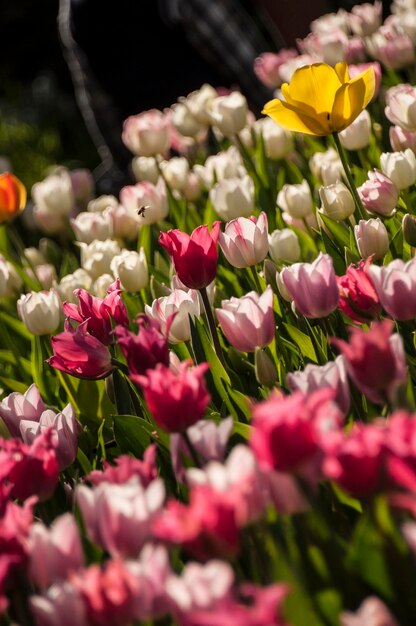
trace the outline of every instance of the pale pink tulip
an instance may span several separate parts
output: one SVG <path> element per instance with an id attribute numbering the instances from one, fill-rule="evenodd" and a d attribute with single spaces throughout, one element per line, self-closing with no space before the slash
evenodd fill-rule
<path id="1" fill-rule="evenodd" d="M 240 268 L 252 266 L 264 260 L 268 253 L 268 223 L 266 213 L 261 212 L 258 219 L 253 216 L 249 218 L 241 217 L 228 222 L 223 233 L 221 231 L 218 240 L 221 248 L 228 262 L 235 267 Z"/>

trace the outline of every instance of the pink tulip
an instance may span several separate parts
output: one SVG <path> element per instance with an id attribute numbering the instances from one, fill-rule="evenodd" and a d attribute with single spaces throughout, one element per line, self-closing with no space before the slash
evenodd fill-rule
<path id="1" fill-rule="evenodd" d="M 278 53 L 268 52 L 263 53 L 255 59 L 254 66 L 254 72 L 262 83 L 268 87 L 275 89 L 281 84 L 282 80 L 279 72 L 281 65 L 298 56 L 298 52 L 293 49 L 287 49 L 283 48 Z"/>
<path id="2" fill-rule="evenodd" d="M 179 279 L 183 282 L 186 287 L 194 289 L 200 289 L 208 286 L 214 279 L 216 275 L 218 258 L 217 241 L 220 231 L 220 221 L 215 221 L 210 232 L 208 231 L 208 227 L 204 225 L 198 227 L 189 235 L 177 229 L 171 230 L 160 233 L 159 242 L 168 252 L 172 259 Z"/>
<path id="3" fill-rule="evenodd" d="M 261 212 L 258 218 L 253 216 L 249 218 L 241 217 L 232 220 L 226 224 L 224 232 L 219 234 L 219 244 L 225 257 L 230 264 L 237 268 L 242 268 L 252 266 L 264 260 L 268 253 L 269 248 L 268 239 L 268 222 L 266 212 Z"/>
<path id="4" fill-rule="evenodd" d="M 393 616 L 385 604 L 378 597 L 370 596 L 363 601 L 360 606 L 355 612 L 343 611 L 339 617 L 341 626 L 399 626 L 398 622 Z"/>
<path id="5" fill-rule="evenodd" d="M 376 0 L 374 4 L 366 3 L 354 6 L 351 11 L 348 17 L 349 19 L 349 24 L 354 34 L 355 34 L 361 37 L 365 37 L 377 31 L 382 22 L 382 1 Z"/>
<path id="6" fill-rule="evenodd" d="M 226 337 L 232 346 L 243 352 L 254 352 L 257 346 L 264 348 L 273 341 L 276 328 L 273 309 L 273 291 L 269 285 L 265 292 L 260 296 L 254 291 L 248 293 L 240 298 L 233 297 L 229 300 L 223 300 L 220 308 L 216 309 L 217 318 Z"/>
<path id="7" fill-rule="evenodd" d="M 123 125 L 122 141 L 131 152 L 136 155 L 149 157 L 164 153 L 169 148 L 169 122 L 162 112 L 156 109 L 152 109 L 139 114 L 128 117 L 125 121 Z"/>
<path id="8" fill-rule="evenodd" d="M 375 318 L 380 314 L 381 310 L 380 302 L 372 280 L 370 275 L 371 259 L 365 261 L 361 261 L 355 266 L 351 265 L 348 267 L 345 275 L 336 278 L 340 294 L 339 307 L 350 319 L 359 324 Z"/>
<path id="9" fill-rule="evenodd" d="M 342 412 L 344 416 L 348 413 L 350 405 L 350 392 L 345 364 L 343 355 L 336 357 L 335 361 L 330 361 L 322 366 L 308 364 L 303 371 L 298 371 L 287 374 L 286 380 L 291 392 L 298 391 L 308 394 L 318 389 L 329 388 L 335 392 L 334 401 Z"/>
<path id="10" fill-rule="evenodd" d="M 390 216 L 395 209 L 399 195 L 399 191 L 391 179 L 378 170 L 368 171 L 369 179 L 360 186 L 357 190 L 365 208 L 372 213 L 384 216 Z"/>
<path id="11" fill-rule="evenodd" d="M 391 123 L 399 126 L 404 130 L 414 132 L 416 129 L 416 88 L 408 84 L 400 84 L 388 89 L 386 93 L 386 101 L 387 105 L 385 109 L 385 114 L 387 118 Z"/>
<path id="12" fill-rule="evenodd" d="M 111 361 L 111 355 L 107 347 L 98 339 L 87 333 L 87 327 L 88 319 L 75 329 L 70 326 L 69 321 L 65 325 L 65 331 L 51 338 L 51 342 L 54 355 L 45 361 L 52 367 L 79 378 L 96 379 L 104 378 L 110 374 L 113 368 Z"/>
<path id="13" fill-rule="evenodd" d="M 156 184 L 146 181 L 141 182 L 134 185 L 123 187 L 120 192 L 120 201 L 124 207 L 137 217 L 137 212 L 140 207 L 145 206 L 144 212 L 139 216 L 137 221 L 138 225 L 148 225 L 162 221 L 167 217 L 169 208 L 166 185 L 161 177 Z"/>
<path id="14" fill-rule="evenodd" d="M 115 466 L 110 465 L 106 460 L 103 464 L 103 471 L 95 470 L 86 476 L 86 479 L 96 486 L 102 483 L 123 484 L 130 480 L 133 477 L 138 478 L 143 487 L 147 487 L 157 476 L 156 454 L 157 449 L 155 444 L 151 444 L 146 450 L 144 454 L 143 460 L 137 459 L 128 455 L 120 455 L 114 460 Z"/>
<path id="15" fill-rule="evenodd" d="M 416 439 L 415 416 L 404 411 L 398 411 L 390 415 L 384 445 L 387 457 L 386 464 L 386 474 L 392 486 L 397 489 L 397 486 L 413 494 L 416 489 L 416 448 L 415 443 Z"/>
<path id="16" fill-rule="evenodd" d="M 365 331 L 357 328 L 350 328 L 350 339 L 349 343 L 333 337 L 332 342 L 344 355 L 348 374 L 358 389 L 363 393 L 373 402 L 383 404 L 388 400 L 392 400 L 399 387 L 406 384 L 407 376 L 407 368 L 402 339 L 399 334 L 392 334 L 393 323 L 389 319 L 381 322 L 373 322 L 369 330 Z"/>
<path id="17" fill-rule="evenodd" d="M 114 484 L 103 482 L 91 489 L 83 485 L 78 486 L 76 490 L 76 500 L 81 511 L 88 534 L 93 542 L 105 549 L 114 557 L 136 557 L 145 543 L 151 536 L 151 526 L 156 514 L 161 510 L 166 495 L 162 479 L 155 479 L 145 489 L 137 477 L 133 477 L 123 484 Z"/>
<path id="18" fill-rule="evenodd" d="M 41 415 L 39 421 L 35 421 L 24 419 L 20 422 L 20 429 L 22 438 L 25 443 L 31 444 L 37 436 L 51 427 L 54 429 L 56 440 L 56 446 L 55 451 L 59 466 L 60 471 L 71 465 L 77 456 L 78 444 L 78 434 L 82 427 L 76 419 L 72 405 L 68 404 L 61 412 L 57 413 L 50 409 L 44 411 Z"/>
<path id="19" fill-rule="evenodd" d="M 331 389 L 320 389 L 307 395 L 300 392 L 296 392 L 286 397 L 275 394 L 268 399 L 255 405 L 253 409 L 253 428 L 250 440 L 250 445 L 263 468 L 292 473 L 300 474 L 313 483 L 320 474 L 320 468 L 322 460 L 321 444 L 322 438 L 331 439 L 331 435 L 338 433 L 341 422 L 341 414 L 338 408 L 332 400 L 334 393 Z"/>
<path id="20" fill-rule="evenodd" d="M 159 364 L 152 370 L 148 370 L 145 376 L 136 375 L 133 380 L 144 389 L 145 399 L 156 422 L 160 427 L 169 432 L 181 432 L 196 423 L 203 416 L 210 401 L 210 395 L 207 391 L 203 377 L 210 366 L 206 363 L 202 363 L 195 367 L 190 368 L 190 361 L 181 363 L 180 373 L 176 374 L 166 365 Z"/>
<path id="21" fill-rule="evenodd" d="M 391 146 L 394 151 L 404 151 L 409 148 L 415 152 L 416 150 L 416 132 L 412 132 L 404 130 L 398 126 L 391 126 L 389 130 L 389 135 Z"/>
<path id="22" fill-rule="evenodd" d="M 41 415 L 46 409 L 37 386 L 33 383 L 24 394 L 14 392 L 5 397 L 0 404 L 0 415 L 7 427 L 12 437 L 20 437 L 20 424 L 21 420 L 39 421 Z"/>
<path id="23" fill-rule="evenodd" d="M 86 609 L 84 602 L 79 591 L 69 582 L 63 582 L 61 583 L 56 583 L 49 588 L 44 595 L 32 595 L 29 600 L 31 609 L 35 619 L 36 626 L 76 626 L 90 626 L 90 622 L 87 620 Z"/>
<path id="24" fill-rule="evenodd" d="M 416 259 L 412 259 L 406 263 L 400 259 L 395 259 L 386 266 L 378 266 L 374 265 L 369 268 L 369 272 L 382 306 L 389 315 L 393 318 L 401 321 L 410 320 L 416 317 Z"/>
<path id="25" fill-rule="evenodd" d="M 32 581 L 41 589 L 45 589 L 56 582 L 65 580 L 71 572 L 81 568 L 84 563 L 83 551 L 78 527 L 72 514 L 66 513 L 55 519 L 49 529 L 41 521 L 32 525 L 28 541 L 29 545 L 30 564 L 29 568 Z"/>
<path id="26" fill-rule="evenodd" d="M 317 318 L 326 317 L 337 308 L 339 300 L 339 293 L 332 258 L 328 255 L 321 252 L 316 260 L 311 263 L 296 263 L 290 267 L 284 267 L 280 274 L 280 277 L 293 300 L 298 311 L 307 318 Z"/>
<path id="27" fill-rule="evenodd" d="M 158 363 L 169 365 L 169 352 L 167 336 L 162 333 L 160 323 L 156 320 L 143 314 L 137 317 L 137 322 L 139 326 L 139 332 L 137 335 L 123 327 L 116 327 L 115 332 L 117 339 L 117 344 L 120 348 L 127 361 L 130 376 L 135 382 L 137 374 L 145 374 L 146 370 L 155 368 Z M 166 325 L 166 335 L 168 335 L 171 323 L 173 318 L 171 316 Z"/>

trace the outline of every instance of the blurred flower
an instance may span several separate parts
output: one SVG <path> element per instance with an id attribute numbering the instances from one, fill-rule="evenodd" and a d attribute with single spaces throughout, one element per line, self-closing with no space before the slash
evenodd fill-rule
<path id="1" fill-rule="evenodd" d="M 416 131 L 416 88 L 408 84 L 399 84 L 388 89 L 386 93 L 386 102 L 385 115 L 391 123 L 400 126 L 403 130 L 412 131 Z"/>
<path id="2" fill-rule="evenodd" d="M 26 189 L 22 182 L 15 176 L 8 172 L 0 174 L 0 223 L 1 223 L 13 220 L 18 214 L 24 210 L 27 198 Z"/>
<path id="3" fill-rule="evenodd" d="M 360 198 L 365 208 L 370 212 L 384 216 L 389 216 L 394 212 L 399 196 L 399 192 L 393 181 L 377 169 L 368 172 L 368 180 L 364 182 L 361 186 L 357 188 Z"/>
<path id="4" fill-rule="evenodd" d="M 254 184 L 252 178 L 248 175 L 241 178 L 226 178 L 221 180 L 212 187 L 209 194 L 210 199 L 215 210 L 221 219 L 225 221 L 241 217 L 247 217 L 252 214 L 254 207 Z"/>
<path id="5" fill-rule="evenodd" d="M 84 289 L 88 291 L 92 288 L 92 278 L 86 271 L 80 268 L 73 273 L 63 277 L 57 287 L 57 289 L 62 301 L 74 302 L 78 301 L 75 292 L 78 289 Z"/>
<path id="6" fill-rule="evenodd" d="M 162 112 L 155 109 L 151 109 L 142 113 L 128 117 L 125 121 L 123 125 L 122 139 L 127 148 L 135 155 L 150 157 L 162 154 L 169 148 L 169 142 L 168 121 Z"/>
<path id="7" fill-rule="evenodd" d="M 94 212 L 101 213 L 106 209 L 110 207 L 114 207 L 118 205 L 118 201 L 116 197 L 112 195 L 101 195 L 89 201 L 86 209 L 90 212 Z"/>
<path id="8" fill-rule="evenodd" d="M 301 184 L 285 184 L 279 192 L 277 196 L 277 204 L 292 217 L 298 219 L 306 218 L 314 209 L 312 195 L 308 182 L 304 179 Z"/>
<path id="9" fill-rule="evenodd" d="M 263 111 L 279 124 L 289 130 L 320 136 L 338 132 L 349 126 L 367 105 L 373 96 L 375 88 L 374 70 L 370 68 L 354 79 L 349 79 L 348 68 L 345 62 L 338 63 L 334 68 L 323 63 L 319 63 L 299 68 L 292 77 L 290 84 L 284 83 L 281 88 L 285 100 L 276 99 L 267 103 Z"/>
<path id="10" fill-rule="evenodd" d="M 162 171 L 164 179 L 171 189 L 179 191 L 182 191 L 186 185 L 189 174 L 189 161 L 184 157 L 172 157 L 171 159 L 161 162 L 160 167 Z"/>
<path id="11" fill-rule="evenodd" d="M 1 255 L 0 256 L 0 297 L 12 297 L 21 289 L 22 285 L 22 281 L 19 276 L 14 266 Z"/>
<path id="12" fill-rule="evenodd" d="M 37 183 L 33 186 L 31 191 L 33 200 L 39 211 L 46 216 L 50 216 L 51 221 L 59 217 L 68 217 L 74 206 L 74 194 L 70 174 L 64 167 L 57 172 L 48 176 L 42 181 Z"/>
<path id="13" fill-rule="evenodd" d="M 261 54 L 255 59 L 254 66 L 254 71 L 261 82 L 272 89 L 276 89 L 281 84 L 280 69 L 281 65 L 285 63 L 289 60 L 298 56 L 298 52 L 293 49 L 284 48 L 277 52 L 266 52 Z"/>
<path id="14" fill-rule="evenodd" d="M 367 322 L 371 319 L 375 318 L 380 314 L 381 310 L 380 300 L 371 277 L 371 260 L 369 257 L 366 262 L 361 261 L 355 266 L 350 264 L 344 276 L 337 277 L 337 282 L 340 294 L 339 307 L 350 319 L 359 324 Z"/>
<path id="15" fill-rule="evenodd" d="M 17 303 L 17 309 L 20 317 L 28 330 L 34 335 L 45 335 L 53 333 L 59 327 L 61 306 L 58 295 L 55 289 L 48 290 L 50 291 L 30 292 L 20 297 Z"/>
<path id="16" fill-rule="evenodd" d="M 366 3 L 353 6 L 348 16 L 349 24 L 354 34 L 363 37 L 370 35 L 378 30 L 381 25 L 382 19 L 382 1 L 376 0 L 374 4 Z"/>
<path id="17" fill-rule="evenodd" d="M 285 228 L 281 230 L 275 230 L 268 236 L 269 246 L 269 253 L 274 262 L 277 263 L 281 262 L 282 260 L 290 263 L 298 261 L 301 255 L 301 251 L 298 237 L 292 229 Z"/>
<path id="18" fill-rule="evenodd" d="M 235 91 L 226 96 L 219 96 L 210 101 L 208 105 L 208 112 L 211 124 L 220 130 L 225 137 L 230 137 L 240 132 L 246 126 L 248 107 L 246 98 L 239 91 Z"/>
<path id="19" fill-rule="evenodd" d="M 156 160 L 152 157 L 141 156 L 133 157 L 131 164 L 134 176 L 137 182 L 142 182 L 146 181 L 151 183 L 155 185 L 159 178 L 159 173 L 158 166 Z"/>
<path id="20" fill-rule="evenodd" d="M 133 250 L 122 250 L 120 254 L 113 257 L 110 268 L 114 275 L 120 279 L 122 288 L 131 292 L 137 292 L 146 287 L 149 282 L 149 275 L 146 257 L 143 247 L 141 247 L 138 253 Z"/>
<path id="21" fill-rule="evenodd" d="M 78 214 L 76 218 L 70 220 L 71 226 L 75 234 L 76 239 L 85 243 L 88 244 L 95 240 L 99 240 L 103 241 L 112 236 L 112 224 L 106 213 L 90 212 L 83 212 Z"/>
<path id="22" fill-rule="evenodd" d="M 416 259 L 412 259 L 406 263 L 400 259 L 395 259 L 386 266 L 380 266 L 372 265 L 368 270 L 373 282 L 381 304 L 384 309 L 393 319 L 400 320 L 413 320 L 416 316 Z"/>
<path id="23" fill-rule="evenodd" d="M 254 130 L 257 135 L 261 134 L 263 139 L 265 153 L 268 159 L 279 160 L 289 156 L 294 151 L 294 139 L 292 133 L 281 127 L 271 119 L 267 117 L 255 121 L 253 125 Z"/>
<path id="24" fill-rule="evenodd" d="M 363 601 L 358 609 L 354 613 L 347 611 L 343 611 L 340 616 L 340 620 L 341 626 L 400 626 L 387 607 L 380 598 L 374 596 L 370 596 Z"/>
<path id="25" fill-rule="evenodd" d="M 122 204 L 118 204 L 115 206 L 110 206 L 104 210 L 104 215 L 110 226 L 110 232 L 115 239 L 128 241 L 132 241 L 137 238 L 142 222 L 142 215 L 138 214 L 138 208 L 134 209 L 130 206 L 125 206 Z"/>
<path id="26" fill-rule="evenodd" d="M 399 33 L 388 25 L 384 25 L 371 35 L 365 38 L 365 45 L 370 56 L 379 61 L 387 68 L 395 70 L 399 70 L 413 64 L 415 59 L 414 45 L 410 37 L 404 33 Z"/>
<path id="27" fill-rule="evenodd" d="M 81 251 L 81 266 L 90 274 L 93 279 L 97 279 L 102 275 L 110 272 L 110 267 L 113 257 L 120 253 L 120 248 L 116 241 L 110 239 L 103 241 L 94 240 L 89 244 L 81 242 L 79 244 Z"/>
<path id="28" fill-rule="evenodd" d="M 90 170 L 86 168 L 80 168 L 69 171 L 73 191 L 75 204 L 79 210 L 85 210 L 93 196 L 94 190 L 94 181 L 93 176 Z"/>
<path id="29" fill-rule="evenodd" d="M 143 205 L 146 209 L 141 213 L 139 223 L 143 225 L 156 223 L 162 221 L 167 217 L 169 208 L 167 197 L 165 182 L 160 178 L 156 185 L 146 181 L 130 186 L 123 187 L 120 193 L 120 200 L 123 205 L 132 212 L 137 214 L 137 212 Z"/>

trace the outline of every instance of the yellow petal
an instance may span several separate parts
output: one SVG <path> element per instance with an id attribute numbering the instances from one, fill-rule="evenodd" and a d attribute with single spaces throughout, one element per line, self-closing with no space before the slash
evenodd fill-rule
<path id="1" fill-rule="evenodd" d="M 354 121 L 364 108 L 364 101 L 366 93 L 366 84 L 362 79 L 356 80 L 344 84 L 337 92 L 331 117 L 330 124 L 333 132 L 339 132 L 345 128 Z"/>
<path id="2" fill-rule="evenodd" d="M 286 90 L 285 96 L 288 102 L 301 108 L 306 105 L 312 109 L 318 114 L 331 112 L 333 105 L 336 92 L 342 84 L 334 68 L 326 64 L 320 63 L 299 68 L 294 72 L 289 86 Z M 288 94 L 289 98 L 287 98 L 286 93 Z"/>
<path id="3" fill-rule="evenodd" d="M 364 72 L 355 78 L 360 78 L 364 81 L 366 86 L 366 90 L 364 98 L 364 103 L 363 108 L 365 108 L 374 96 L 376 85 L 375 75 L 373 67 L 370 67 Z"/>
<path id="4" fill-rule="evenodd" d="M 266 103 L 262 112 L 270 117 L 277 123 L 285 129 L 296 132 L 301 132 L 307 134 L 319 136 L 330 134 L 331 131 L 325 121 L 318 118 L 307 115 L 304 110 L 298 108 L 289 103 L 275 99 Z"/>
<path id="5" fill-rule="evenodd" d="M 341 61 L 335 65 L 335 71 L 338 76 L 340 81 L 342 84 L 347 82 L 350 80 L 347 63 L 345 61 Z"/>

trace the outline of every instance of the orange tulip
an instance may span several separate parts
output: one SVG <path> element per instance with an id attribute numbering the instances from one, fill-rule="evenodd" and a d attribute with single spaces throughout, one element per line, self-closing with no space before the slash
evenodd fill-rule
<path id="1" fill-rule="evenodd" d="M 12 220 L 23 210 L 26 204 L 27 195 L 25 186 L 23 184 L 17 177 L 10 173 L 7 172 L 0 175 L 0 223 Z"/>

